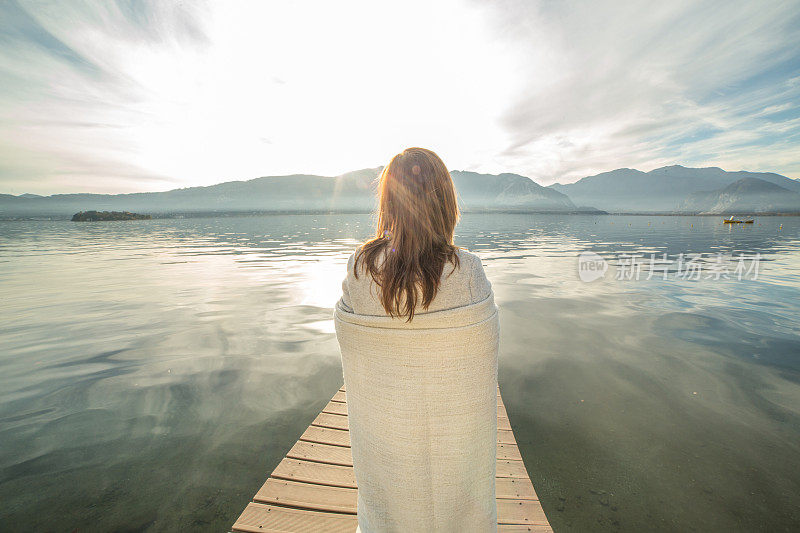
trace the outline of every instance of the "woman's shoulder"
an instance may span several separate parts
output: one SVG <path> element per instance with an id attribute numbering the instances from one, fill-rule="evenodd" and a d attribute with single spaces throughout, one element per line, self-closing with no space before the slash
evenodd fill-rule
<path id="1" fill-rule="evenodd" d="M 491 291 L 491 285 L 485 273 L 482 262 L 479 256 L 463 248 L 458 248 L 459 268 L 468 280 L 468 287 L 472 302 L 480 301 L 489 295 Z"/>
<path id="2" fill-rule="evenodd" d="M 457 247 L 457 253 L 461 267 L 466 270 L 471 270 L 481 268 L 482 270 L 482 263 L 480 257 L 472 252 L 471 252 L 465 248 Z"/>
<path id="3" fill-rule="evenodd" d="M 364 245 L 363 243 L 357 246 L 348 257 L 347 268 L 348 274 L 354 274 L 355 263 Z M 358 263 L 363 271 L 363 260 Z"/>
<path id="4" fill-rule="evenodd" d="M 372 278 L 367 273 L 366 263 L 361 253 L 364 246 L 364 242 L 355 247 L 350 255 L 349 254 L 347 265 L 347 275 L 352 283 L 368 283 Z M 377 262 L 380 264 L 380 257 Z"/>

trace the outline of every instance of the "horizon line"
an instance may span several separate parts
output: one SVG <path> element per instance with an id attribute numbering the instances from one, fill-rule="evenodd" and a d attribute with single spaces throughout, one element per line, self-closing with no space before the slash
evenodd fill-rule
<path id="1" fill-rule="evenodd" d="M 297 176 L 301 176 L 334 179 L 357 172 L 383 168 L 384 164 L 374 167 L 366 167 L 334 175 L 311 174 L 301 173 L 266 175 L 245 179 L 235 179 L 204 185 L 193 185 L 163 190 L 122 192 L 111 193 L 84 191 L 76 192 L 56 192 L 48 194 L 24 193 L 17 194 L 0 192 L 0 195 L 18 197 L 31 196 L 45 198 L 60 195 L 73 195 L 88 194 L 110 196 L 137 194 L 155 194 L 195 188 L 212 187 L 228 183 L 245 182 L 267 178 L 281 178 Z M 565 183 L 557 181 L 547 185 L 542 184 L 532 177 L 514 172 L 500 172 L 495 174 L 491 173 L 457 169 L 448 170 L 449 173 L 458 172 L 468 172 L 481 175 L 498 176 L 505 174 L 512 174 L 529 179 L 540 186 L 549 188 L 554 185 L 571 185 L 584 179 L 620 170 L 632 170 L 646 174 L 660 169 L 675 167 L 695 170 L 718 169 L 727 173 L 745 172 L 761 174 L 773 174 L 800 182 L 800 177 L 792 177 L 783 175 L 777 172 L 768 171 L 738 170 L 726 170 L 718 166 L 690 167 L 679 164 L 672 164 L 655 168 L 649 171 L 644 171 L 631 167 L 620 167 L 579 178 L 574 181 Z"/>

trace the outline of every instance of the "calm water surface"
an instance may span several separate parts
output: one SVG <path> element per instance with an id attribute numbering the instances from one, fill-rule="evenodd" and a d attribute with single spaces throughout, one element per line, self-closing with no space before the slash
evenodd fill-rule
<path id="1" fill-rule="evenodd" d="M 372 234 L 370 216 L 274 216 L 95 223 L 0 221 L 0 531 L 225 531 L 249 499 L 341 383 L 341 367 L 331 319 L 348 255 L 359 241 Z M 501 310 L 501 389 L 520 447 L 544 507 L 556 531 L 787 531 L 800 529 L 800 219 L 763 217 L 753 226 L 726 227 L 715 217 L 466 215 L 458 227 L 457 243 L 481 255 Z M 668 271 L 668 279 L 615 280 L 621 254 L 718 253 L 760 253 L 758 279 L 683 279 Z M 612 263 L 604 278 L 587 284 L 578 278 L 577 255 L 585 250 L 597 253 Z"/>

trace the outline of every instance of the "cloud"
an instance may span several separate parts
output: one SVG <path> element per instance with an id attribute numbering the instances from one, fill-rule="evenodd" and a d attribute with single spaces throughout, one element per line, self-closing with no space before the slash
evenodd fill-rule
<path id="1" fill-rule="evenodd" d="M 501 120 L 510 138 L 502 154 L 506 163 L 545 182 L 574 180 L 585 175 L 622 166 L 655 167 L 669 162 L 800 173 L 800 155 L 797 150 L 798 125 L 779 119 L 778 115 L 800 117 L 800 89 L 794 77 L 800 69 L 800 11 L 798 3 L 680 2 L 620 2 L 614 3 L 513 1 L 496 4 L 492 14 L 497 37 L 510 40 L 518 50 L 532 58 L 519 94 L 508 106 Z"/>
<path id="2" fill-rule="evenodd" d="M 291 3 L 153 0 L 0 3 L 0 190 L 11 193 L 156 190 L 301 171 L 329 175 L 385 163 L 392 154 L 409 145 L 431 146 L 451 168 L 493 172 L 518 172 L 543 182 L 564 181 L 623 166 L 647 169 L 674 163 L 800 174 L 800 31 L 800 4 L 707 2 L 532 2 L 513 0 L 498 3 L 410 0 L 402 5 L 363 1 Z"/>
<path id="3" fill-rule="evenodd" d="M 148 88 L 121 66 L 130 55 L 153 49 L 191 45 L 202 48 L 207 42 L 195 14 L 176 4 L 157 2 L 73 3 L 17 2 L 13 0 L 0 4 L 0 142 L 0 181 L 5 189 L 19 191 L 86 190 L 99 186 L 106 192 L 121 192 L 160 182 L 170 184 L 174 178 L 140 167 L 136 145 L 129 136 L 130 129 L 146 120 L 146 110 L 139 105 L 148 99 Z"/>

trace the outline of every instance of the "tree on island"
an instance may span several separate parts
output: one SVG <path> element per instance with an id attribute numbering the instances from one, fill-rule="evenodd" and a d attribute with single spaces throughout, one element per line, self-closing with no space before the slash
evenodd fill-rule
<path id="1" fill-rule="evenodd" d="M 146 220 L 151 219 L 151 215 L 134 213 L 126 211 L 121 212 L 115 211 L 100 211 L 87 211 L 74 214 L 71 221 L 106 221 L 129 220 Z"/>

